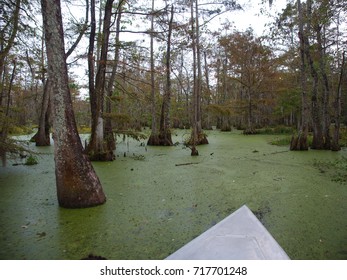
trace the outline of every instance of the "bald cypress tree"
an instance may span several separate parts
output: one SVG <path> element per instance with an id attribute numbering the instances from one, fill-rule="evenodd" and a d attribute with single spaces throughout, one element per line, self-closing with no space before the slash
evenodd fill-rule
<path id="1" fill-rule="evenodd" d="M 68 74 L 65 53 L 60 0 L 41 0 L 44 31 L 48 63 L 48 76 L 50 80 L 52 88 L 54 143 L 54 150 L 56 183 L 59 205 L 68 208 L 78 208 L 94 206 L 104 203 L 106 200 L 101 184 L 87 156 L 83 154 L 83 148 L 77 131 L 68 82 Z"/>

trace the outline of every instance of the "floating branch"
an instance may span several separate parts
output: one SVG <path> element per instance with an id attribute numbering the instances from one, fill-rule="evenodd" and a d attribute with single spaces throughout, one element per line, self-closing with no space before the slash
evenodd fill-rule
<path id="1" fill-rule="evenodd" d="M 189 163 L 175 164 L 175 166 L 183 166 L 188 165 L 199 164 L 199 162 L 191 162 Z"/>

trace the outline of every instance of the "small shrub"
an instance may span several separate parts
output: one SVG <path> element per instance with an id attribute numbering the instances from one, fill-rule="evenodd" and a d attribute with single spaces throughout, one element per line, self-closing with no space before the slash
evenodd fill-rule
<path id="1" fill-rule="evenodd" d="M 243 133 L 245 135 L 254 135 L 258 134 L 258 130 L 252 129 L 254 128 L 248 128 L 244 130 Z"/>
<path id="2" fill-rule="evenodd" d="M 31 127 L 23 126 L 12 126 L 14 127 L 10 127 L 9 132 L 10 135 L 27 135 L 33 133 L 33 129 Z"/>
<path id="3" fill-rule="evenodd" d="M 270 142 L 271 145 L 282 146 L 289 146 L 291 142 L 291 136 L 285 136 L 287 137 L 276 138 L 271 141 Z"/>
<path id="4" fill-rule="evenodd" d="M 33 165 L 34 165 L 38 164 L 38 160 L 37 157 L 33 156 L 34 155 L 29 155 L 29 156 L 26 160 L 25 165 L 30 165 L 28 166 Z"/>
<path id="5" fill-rule="evenodd" d="M 347 181 L 347 158 L 345 157 L 341 157 L 343 158 L 331 161 L 319 161 L 315 160 L 312 165 L 318 169 L 320 173 L 324 173 L 331 178 L 332 181 L 342 183 L 340 184 L 345 184 Z"/>
<path id="6" fill-rule="evenodd" d="M 260 129 L 257 129 L 257 132 L 260 134 L 293 134 L 294 130 L 292 127 L 282 126 L 278 126 L 274 127 L 268 127 Z"/>

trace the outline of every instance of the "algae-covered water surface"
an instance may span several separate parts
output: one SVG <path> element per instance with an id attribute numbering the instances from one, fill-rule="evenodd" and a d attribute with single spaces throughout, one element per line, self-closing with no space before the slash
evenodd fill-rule
<path id="1" fill-rule="evenodd" d="M 93 162 L 107 196 L 107 204 L 89 209 L 63 209 L 58 206 L 55 187 L 53 147 L 32 148 L 41 153 L 38 157 L 39 164 L 30 166 L 12 164 L 21 162 L 9 162 L 7 167 L 0 167 L 0 259 L 81 259 L 91 253 L 110 259 L 163 259 L 200 234 L 245 204 L 254 211 L 265 226 L 292 259 L 347 259 L 347 185 L 341 172 L 331 167 L 333 163 L 346 161 L 347 150 L 336 152 L 324 151 L 290 152 L 287 147 L 272 146 L 268 143 L 275 137 L 262 135 L 244 136 L 237 132 L 227 133 L 212 131 L 208 133 L 209 145 L 199 146 L 199 157 L 190 157 L 190 151 L 181 144 L 170 147 L 145 147 L 142 143 L 127 139 L 118 139 L 117 158 L 114 162 Z M 173 141 L 181 143 L 188 131 L 175 131 Z"/>

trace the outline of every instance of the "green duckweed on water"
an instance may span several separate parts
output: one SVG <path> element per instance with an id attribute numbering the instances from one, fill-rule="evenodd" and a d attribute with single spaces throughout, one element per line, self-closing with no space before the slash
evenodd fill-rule
<path id="1" fill-rule="evenodd" d="M 7 167 L 0 168 L 0 259 L 81 259 L 91 253 L 110 259 L 163 259 L 246 203 L 292 259 L 347 259 L 347 188 L 343 175 L 343 163 L 347 155 L 347 150 L 336 152 L 324 151 L 290 152 L 286 146 L 274 146 L 269 144 L 275 137 L 270 135 L 244 136 L 237 132 L 225 133 L 212 131 L 208 133 L 209 145 L 199 146 L 199 157 L 190 157 L 190 151 L 181 144 L 170 147 L 147 147 L 136 141 L 119 138 L 116 153 L 118 158 L 113 162 L 93 162 L 107 196 L 107 204 L 89 209 L 63 209 L 58 206 L 55 187 L 53 147 L 30 147 L 41 153 L 37 156 L 38 164 L 30 166 L 20 164 L 13 167 L 14 162 L 9 161 Z M 189 131 L 174 131 L 173 141 L 182 143 Z M 331 167 L 331 163 L 336 163 L 338 171 Z"/>

